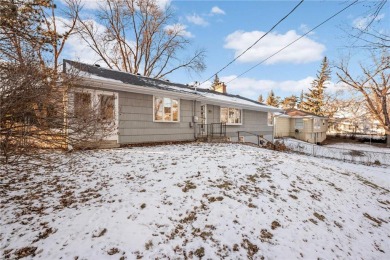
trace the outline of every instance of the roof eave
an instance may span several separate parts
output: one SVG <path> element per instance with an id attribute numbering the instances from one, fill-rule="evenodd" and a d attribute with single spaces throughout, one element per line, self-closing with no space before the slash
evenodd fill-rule
<path id="1" fill-rule="evenodd" d="M 281 112 L 282 110 L 277 108 L 271 107 L 266 107 L 254 104 L 254 105 L 243 104 L 238 102 L 230 101 L 226 101 L 215 98 L 204 96 L 201 97 L 196 100 L 212 105 L 225 106 L 238 108 L 256 111 L 267 112 Z"/>
<path id="2" fill-rule="evenodd" d="M 126 83 L 115 82 L 111 81 L 107 81 L 99 79 L 85 78 L 80 79 L 80 85 L 87 87 L 95 88 L 99 88 L 108 90 L 126 92 L 131 92 L 140 94 L 157 95 L 155 94 L 161 95 L 165 95 L 183 98 L 195 99 L 199 97 L 199 95 L 194 93 L 188 93 L 176 91 L 166 90 L 155 88 L 148 88 L 141 86 L 134 85 Z"/>
<path id="3" fill-rule="evenodd" d="M 254 105 L 243 104 L 238 102 L 226 101 L 210 97 L 206 97 L 199 93 L 187 93 L 178 91 L 166 90 L 155 88 L 149 88 L 141 86 L 107 80 L 88 78 L 84 77 L 80 79 L 80 85 L 87 87 L 93 88 L 97 88 L 115 91 L 128 92 L 132 92 L 141 94 L 156 95 L 164 95 L 171 96 L 203 102 L 207 104 L 213 105 L 235 107 L 249 110 L 265 112 L 282 112 L 283 110 L 275 107 L 267 106 L 267 107 L 254 104 Z"/>

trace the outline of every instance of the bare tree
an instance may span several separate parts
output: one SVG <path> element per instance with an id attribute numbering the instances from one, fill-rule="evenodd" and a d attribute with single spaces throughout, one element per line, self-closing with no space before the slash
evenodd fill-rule
<path id="1" fill-rule="evenodd" d="M 81 9 L 79 0 L 64 0 L 65 9 L 58 10 L 53 0 L 33 0 L 29 1 L 15 0 L 2 0 L 0 3 L 0 9 L 2 13 L 0 21 L 1 25 L 0 30 L 0 56 L 1 60 L 21 64 L 26 64 L 25 58 L 29 63 L 32 55 L 39 61 L 39 66 L 48 69 L 58 70 L 60 66 L 60 56 L 69 37 L 75 33 L 75 26 Z"/>
<path id="2" fill-rule="evenodd" d="M 91 49 L 95 51 L 102 60 L 108 67 L 132 73 L 141 73 L 146 76 L 161 78 L 179 69 L 186 69 L 189 71 L 201 72 L 205 69 L 204 58 L 205 50 L 197 50 L 193 55 L 186 59 L 182 58 L 183 53 L 190 44 L 190 40 L 185 35 L 185 29 L 182 25 L 173 23 L 174 14 L 172 9 L 169 7 L 162 9 L 157 5 L 155 0 L 116 0 L 118 1 L 105 0 L 101 5 L 100 9 L 96 15 L 101 24 L 101 26 L 92 20 L 85 20 L 78 18 L 79 31 L 81 36 Z"/>
<path id="3" fill-rule="evenodd" d="M 108 123 L 107 116 L 110 111 L 110 97 L 97 104 L 81 102 L 76 110 L 74 94 L 79 82 L 77 72 L 70 71 L 66 74 L 59 73 L 60 64 L 59 59 L 68 37 L 74 32 L 75 24 L 75 19 L 63 23 L 56 15 L 54 1 L 33 0 L 29 1 L 15 1 L 1 1 L 1 10 L 9 10 L 1 16 L 0 39 L 0 163 L 15 164 L 26 162 L 31 163 L 33 158 L 45 158 L 39 156 L 43 152 L 42 148 L 58 148 L 65 149 L 72 147 L 90 146 L 95 142 L 104 139 L 114 128 L 112 121 Z M 79 10 L 78 1 L 68 0 L 68 15 L 76 18 Z M 58 32 L 61 26 L 62 33 Z"/>
<path id="4" fill-rule="evenodd" d="M 361 19 L 360 23 L 357 23 L 352 29 L 344 30 L 349 36 L 353 41 L 352 48 L 360 47 L 369 49 L 373 50 L 377 49 L 390 48 L 390 36 L 388 31 L 376 28 L 378 24 L 380 25 L 381 16 L 382 16 L 381 12 L 387 8 L 389 8 L 389 4 L 387 0 L 381 0 L 377 1 L 363 1 L 364 5 L 367 9 L 367 11 Z"/>
<path id="5" fill-rule="evenodd" d="M 389 104 L 390 98 L 390 57 L 388 51 L 383 51 L 379 57 L 373 56 L 373 62 L 372 66 L 365 65 L 367 66 L 360 65 L 362 72 L 362 76 L 355 76 L 351 74 L 346 63 L 342 63 L 338 68 L 340 70 L 337 74 L 341 82 L 345 83 L 349 87 L 361 94 L 367 108 L 370 112 L 380 123 L 380 124 L 385 130 L 387 137 L 387 146 L 390 147 L 390 120 L 389 116 L 390 110 Z"/>

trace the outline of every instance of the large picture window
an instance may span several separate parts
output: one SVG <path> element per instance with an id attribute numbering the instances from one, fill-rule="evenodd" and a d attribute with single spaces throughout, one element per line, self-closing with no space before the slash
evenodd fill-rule
<path id="1" fill-rule="evenodd" d="M 161 122 L 179 122 L 180 115 L 179 114 L 179 100 L 177 99 L 162 97 L 154 97 L 154 121 Z"/>
<path id="2" fill-rule="evenodd" d="M 237 108 L 231 108 L 221 107 L 220 114 L 220 122 L 222 123 L 226 123 L 232 125 L 236 124 L 237 125 L 241 125 L 242 123 L 242 110 Z"/>

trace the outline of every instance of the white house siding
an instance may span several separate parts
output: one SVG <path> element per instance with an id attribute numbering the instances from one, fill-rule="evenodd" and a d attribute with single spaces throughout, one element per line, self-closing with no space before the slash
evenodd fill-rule
<path id="1" fill-rule="evenodd" d="M 180 122 L 153 122 L 153 95 L 119 92 L 119 143 L 124 144 L 150 142 L 179 141 L 194 140 L 194 127 L 190 127 L 190 122 L 192 122 L 193 108 L 193 101 L 189 100 L 180 99 Z M 199 110 L 199 102 L 197 105 L 197 110 Z"/>
<path id="2" fill-rule="evenodd" d="M 290 128 L 290 118 L 284 117 L 278 117 L 276 118 L 275 119 L 275 137 L 280 137 L 289 136 L 291 131 Z"/>

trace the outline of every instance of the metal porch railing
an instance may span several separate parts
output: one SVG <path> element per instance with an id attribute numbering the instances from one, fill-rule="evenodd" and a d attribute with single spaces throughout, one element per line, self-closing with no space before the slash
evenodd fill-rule
<path id="1" fill-rule="evenodd" d="M 215 137 L 217 136 L 222 137 L 226 137 L 226 123 L 212 123 L 208 124 L 198 124 L 198 137 Z"/>

